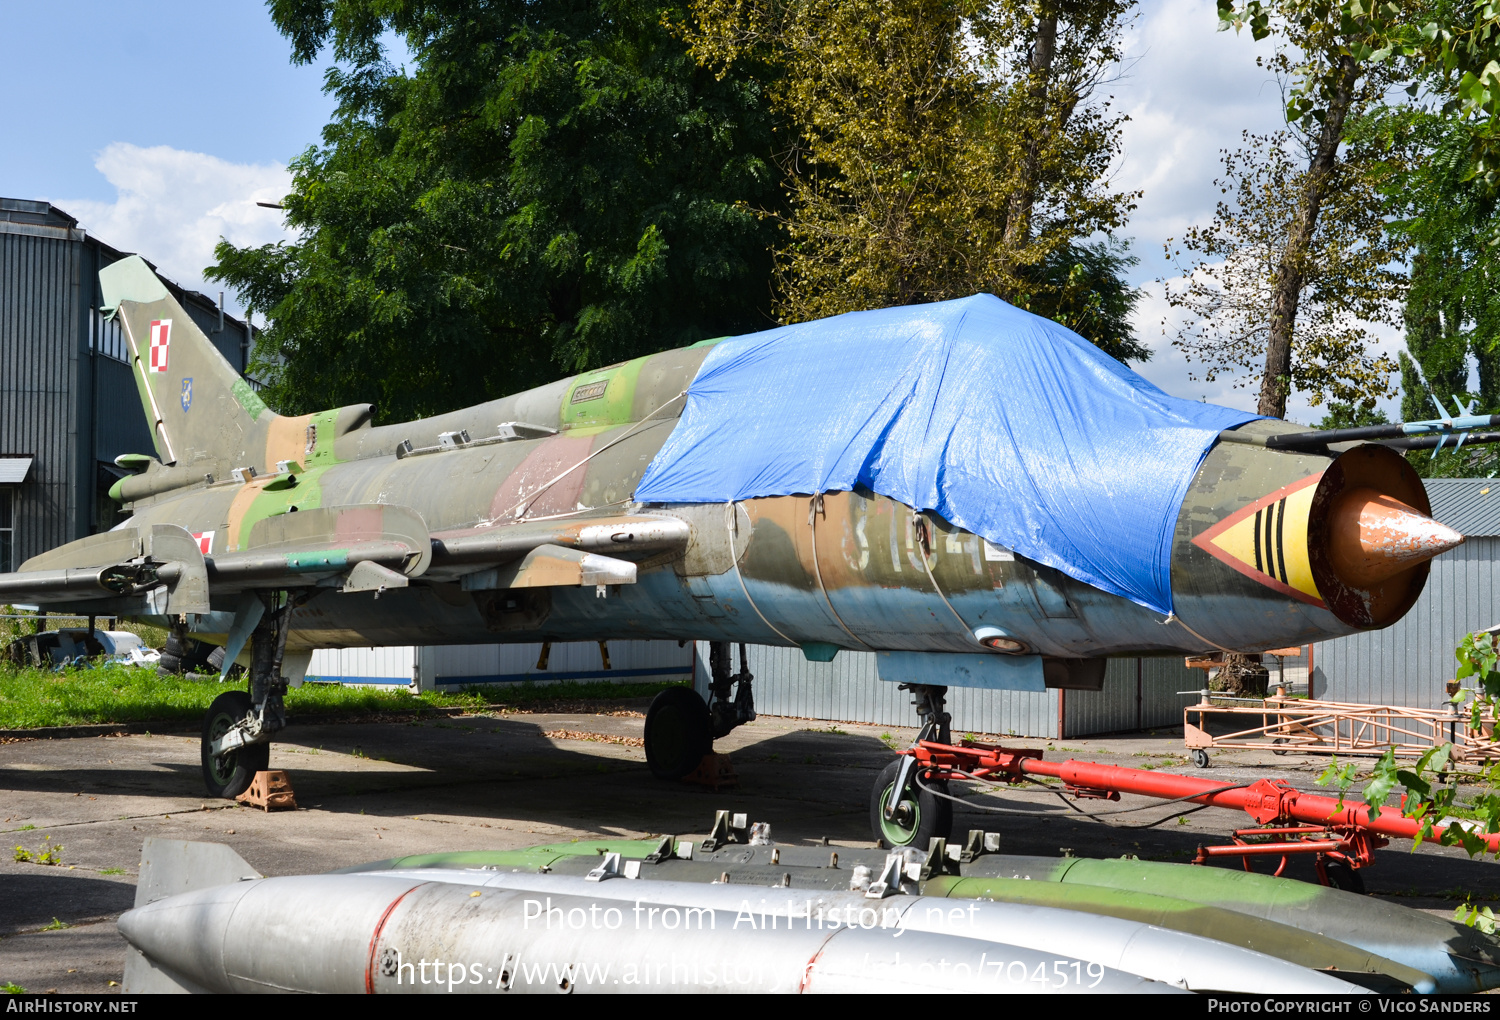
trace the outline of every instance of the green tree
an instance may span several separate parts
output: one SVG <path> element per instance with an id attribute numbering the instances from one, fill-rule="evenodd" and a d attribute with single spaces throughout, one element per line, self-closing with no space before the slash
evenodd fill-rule
<path id="1" fill-rule="evenodd" d="M 1183 269 L 1184 283 L 1167 287 L 1168 303 L 1189 313 L 1174 342 L 1191 358 L 1205 364 L 1208 380 L 1226 372 L 1244 371 L 1248 380 L 1263 366 L 1259 413 L 1284 417 L 1286 393 L 1264 383 L 1276 371 L 1291 387 L 1309 393 L 1314 406 L 1328 400 L 1369 412 L 1378 397 L 1392 395 L 1388 379 L 1396 364 L 1372 348 L 1365 324 L 1373 322 L 1395 324 L 1405 279 L 1396 267 L 1404 253 L 1403 239 L 1386 231 L 1385 202 L 1377 186 L 1387 159 L 1372 146 L 1356 146 L 1335 160 L 1317 186 L 1319 214 L 1310 232 L 1301 237 L 1314 170 L 1307 169 L 1307 153 L 1323 143 L 1288 130 L 1264 136 L 1245 135 L 1245 146 L 1223 155 L 1224 174 L 1215 184 L 1228 198 L 1219 202 L 1212 222 L 1187 230 L 1181 245 L 1197 255 L 1196 263 Z M 1282 370 L 1271 365 L 1282 323 L 1276 309 L 1289 303 L 1299 317 Z M 1296 291 L 1284 300 L 1290 279 L 1295 279 Z M 1179 256 L 1168 241 L 1169 257 Z"/>
<path id="2" fill-rule="evenodd" d="M 1412 154 L 1384 184 L 1394 218 L 1390 228 L 1411 246 L 1411 284 L 1404 311 L 1407 352 L 1402 356 L 1403 416 L 1411 420 L 1439 415 L 1434 396 L 1450 411 L 1454 397 L 1477 399 L 1479 411 L 1500 411 L 1500 295 L 1494 286 L 1500 266 L 1496 243 L 1500 228 L 1494 189 L 1471 173 L 1469 132 L 1460 124 L 1428 108 L 1408 105 L 1387 110 L 1370 128 L 1393 148 L 1404 148 Z M 1478 365 L 1479 392 L 1468 392 L 1469 362 L 1471 355 Z"/>
<path id="3" fill-rule="evenodd" d="M 1249 27 L 1256 40 L 1275 35 L 1278 50 L 1266 62 L 1288 86 L 1287 121 L 1289 130 L 1305 150 L 1305 168 L 1294 175 L 1278 174 L 1291 188 L 1286 192 L 1287 210 L 1267 286 L 1268 311 L 1258 401 L 1258 413 L 1283 418 L 1291 389 L 1311 383 L 1315 397 L 1332 382 L 1338 382 L 1341 351 L 1324 351 L 1335 360 L 1311 371 L 1298 363 L 1299 327 L 1299 313 L 1311 279 L 1325 270 L 1318 247 L 1320 223 L 1352 178 L 1367 192 L 1369 182 L 1361 167 L 1340 155 L 1348 126 L 1382 101 L 1393 85 L 1417 80 L 1417 65 L 1382 48 L 1388 21 L 1362 6 L 1360 0 L 1250 0 L 1240 7 L 1235 0 L 1218 0 L 1221 29 Z M 1358 344 L 1344 352 L 1352 371 L 1343 377 L 1351 386 L 1373 380 L 1371 365 Z M 1404 14 L 1420 10 L 1414 0 L 1405 0 Z M 1350 400 L 1348 393 L 1335 392 L 1334 400 Z M 1386 388 L 1383 379 L 1370 399 Z"/>
<path id="4" fill-rule="evenodd" d="M 776 224 L 746 207 L 782 208 L 772 153 L 777 129 L 754 66 L 718 78 L 702 69 L 664 23 L 682 13 L 653 0 L 493 0 L 270 0 L 271 16 L 302 63 L 329 49 L 338 62 L 325 85 L 339 103 L 321 143 L 292 162 L 293 189 L 284 202 L 288 223 L 301 234 L 295 243 L 241 249 L 222 243 L 209 276 L 227 283 L 271 319 L 258 352 L 275 379 L 269 397 L 281 410 L 299 411 L 376 397 L 383 420 L 431 414 L 535 385 L 558 374 L 726 334 L 769 327 Z M 397 70 L 387 62 L 381 39 L 395 32 L 412 54 L 412 68 Z"/>
<path id="5" fill-rule="evenodd" d="M 771 107 L 794 127 L 781 160 L 789 209 L 762 212 L 784 225 L 786 241 L 777 252 L 780 318 L 797 321 L 864 308 L 941 300 L 987 290 L 1043 314 L 1059 317 L 1118 357 L 1146 357 L 1125 323 L 1135 293 L 1118 279 L 1130 256 L 1115 243 L 1084 240 L 1123 225 L 1134 199 L 1107 187 L 1108 167 L 1118 151 L 1119 119 L 1093 92 L 1116 65 L 1118 33 L 1133 0 L 1070 0 L 1038 4 L 968 0 L 695 0 L 685 33 L 699 58 L 720 74 L 731 74 L 747 62 L 775 70 L 767 91 Z"/>
<path id="6" fill-rule="evenodd" d="M 1293 348 L 1302 278 L 1310 265 L 1306 257 L 1323 204 L 1333 193 L 1336 162 L 1347 124 L 1358 122 L 1361 112 L 1393 85 L 1403 84 L 1412 97 L 1424 88 L 1436 98 L 1441 118 L 1465 132 L 1465 170 L 1493 187 L 1500 181 L 1500 8 L 1485 0 L 1218 0 L 1221 28 L 1249 28 L 1257 40 L 1275 34 L 1282 45 L 1271 64 L 1290 80 L 1286 118 L 1311 141 L 1308 167 L 1275 282 L 1259 407 L 1261 413 L 1281 416 L 1294 377 Z"/>
<path id="7" fill-rule="evenodd" d="M 1473 173 L 1473 137 L 1470 128 L 1426 102 L 1408 102 L 1382 111 L 1361 128 L 1361 133 L 1402 154 L 1382 183 L 1391 219 L 1387 229 L 1409 247 L 1410 283 L 1403 311 L 1406 348 L 1400 355 L 1403 419 L 1420 420 L 1453 413 L 1455 401 L 1484 413 L 1500 410 L 1500 296 L 1493 287 L 1500 265 L 1495 239 L 1500 229 L 1493 186 Z M 1421 475 L 1435 477 L 1492 474 L 1497 463 L 1489 447 L 1469 447 L 1437 453 L 1414 452 L 1408 457 Z M 1471 359 L 1478 367 L 1479 390 L 1469 391 Z"/>
<path id="8" fill-rule="evenodd" d="M 1343 402 L 1332 401 L 1328 404 L 1324 417 L 1313 426 L 1318 429 L 1325 430 L 1359 427 L 1390 423 L 1385 414 L 1377 409 Z"/>

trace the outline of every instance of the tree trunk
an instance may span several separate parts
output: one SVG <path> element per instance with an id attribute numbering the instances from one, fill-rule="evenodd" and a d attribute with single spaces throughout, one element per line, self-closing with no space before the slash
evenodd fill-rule
<path id="1" fill-rule="evenodd" d="M 1045 128 L 1038 123 L 1029 128 L 1023 154 L 1020 179 L 1017 190 L 1010 197 L 1004 237 L 1005 248 L 1012 255 L 1029 242 L 1032 211 L 1035 202 L 1037 169 Z M 1048 15 L 1039 19 L 1030 58 L 1032 111 L 1038 122 L 1045 120 L 1049 80 L 1056 49 L 1057 15 Z"/>
<path id="2" fill-rule="evenodd" d="M 1266 351 L 1265 366 L 1257 409 L 1260 414 L 1278 418 L 1284 417 L 1290 388 L 1292 345 L 1300 296 L 1305 277 L 1304 265 L 1315 229 L 1322 201 L 1326 197 L 1342 137 L 1342 128 L 1353 98 L 1360 69 L 1351 56 L 1340 57 L 1337 83 L 1324 119 L 1274 282 L 1270 337 Z"/>

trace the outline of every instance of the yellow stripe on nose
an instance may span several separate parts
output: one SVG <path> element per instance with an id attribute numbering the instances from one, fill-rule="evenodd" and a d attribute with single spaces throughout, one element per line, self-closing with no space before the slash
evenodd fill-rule
<path id="1" fill-rule="evenodd" d="M 1321 606 L 1323 602 L 1313 576 L 1307 542 L 1308 524 L 1318 476 L 1312 476 L 1269 494 L 1226 518 L 1193 539 L 1193 543 L 1233 569 L 1267 586 L 1305 602 Z"/>

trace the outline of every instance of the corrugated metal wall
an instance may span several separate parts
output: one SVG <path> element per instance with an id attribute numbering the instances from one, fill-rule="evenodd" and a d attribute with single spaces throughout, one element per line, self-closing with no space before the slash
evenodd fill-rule
<path id="1" fill-rule="evenodd" d="M 1102 692 L 1051 690 L 1041 693 L 949 688 L 948 707 L 956 731 L 1035 737 L 1081 736 L 1181 724 L 1183 707 L 1194 697 L 1175 693 L 1202 687 L 1202 674 L 1185 668 L 1181 658 L 1140 660 L 1140 702 L 1137 698 L 1137 659 L 1111 660 Z M 908 692 L 899 691 L 897 684 L 879 680 L 874 653 L 843 651 L 830 663 L 808 662 L 799 649 L 754 645 L 747 647 L 758 713 L 832 721 L 907 726 L 917 723 Z M 708 643 L 698 642 L 695 689 L 708 698 Z M 1063 734 L 1058 732 L 1059 699 L 1064 711 Z M 739 669 L 736 650 L 733 669 Z"/>
<path id="2" fill-rule="evenodd" d="M 17 562 L 75 538 L 81 509 L 76 494 L 78 409 L 76 403 L 81 331 L 78 289 L 81 245 L 68 237 L 67 230 L 52 230 L 62 236 L 44 236 L 48 228 L 18 229 L 20 225 L 0 224 L 0 381 L 0 452 L 35 456 L 29 480 L 19 488 L 16 527 Z"/>
<path id="3" fill-rule="evenodd" d="M 1186 668 L 1182 657 L 1113 659 L 1109 663 L 1102 692 L 1072 691 L 1064 692 L 1065 737 L 1078 737 L 1143 729 L 1181 727 L 1183 707 L 1197 700 L 1196 695 L 1178 693 L 1199 690 L 1203 685 L 1204 673 Z"/>
<path id="4" fill-rule="evenodd" d="M 95 456 L 99 461 L 112 462 L 119 454 L 132 453 L 153 454 L 154 449 L 150 432 L 130 366 L 105 356 L 97 356 L 95 360 L 96 382 L 95 409 Z"/>
<path id="5" fill-rule="evenodd" d="M 598 642 L 567 642 L 550 644 L 545 670 L 538 667 L 543 646 L 539 643 L 425 647 L 420 650 L 420 665 L 423 689 L 490 683 L 537 682 L 566 680 L 636 682 L 689 679 L 693 670 L 693 647 L 681 647 L 674 641 L 639 641 L 619 640 L 608 642 L 609 669 L 605 669 Z"/>
<path id="6" fill-rule="evenodd" d="M 1442 685 L 1453 677 L 1456 665 L 1453 652 L 1465 634 L 1500 623 L 1496 600 L 1497 559 L 1500 555 L 1500 538 L 1472 536 L 1466 543 L 1432 561 L 1431 573 L 1422 597 L 1402 621 L 1387 629 L 1316 643 L 1313 655 L 1312 696 L 1329 700 L 1428 708 L 1439 707 L 1447 699 Z"/>

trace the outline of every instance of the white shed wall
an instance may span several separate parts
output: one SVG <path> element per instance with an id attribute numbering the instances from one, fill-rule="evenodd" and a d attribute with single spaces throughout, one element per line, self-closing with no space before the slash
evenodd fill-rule
<path id="1" fill-rule="evenodd" d="M 378 685 L 410 685 L 413 681 L 417 649 L 410 646 L 395 647 L 324 649 L 314 651 L 305 680 L 319 682 L 341 682 L 347 685 L 373 684 Z"/>

